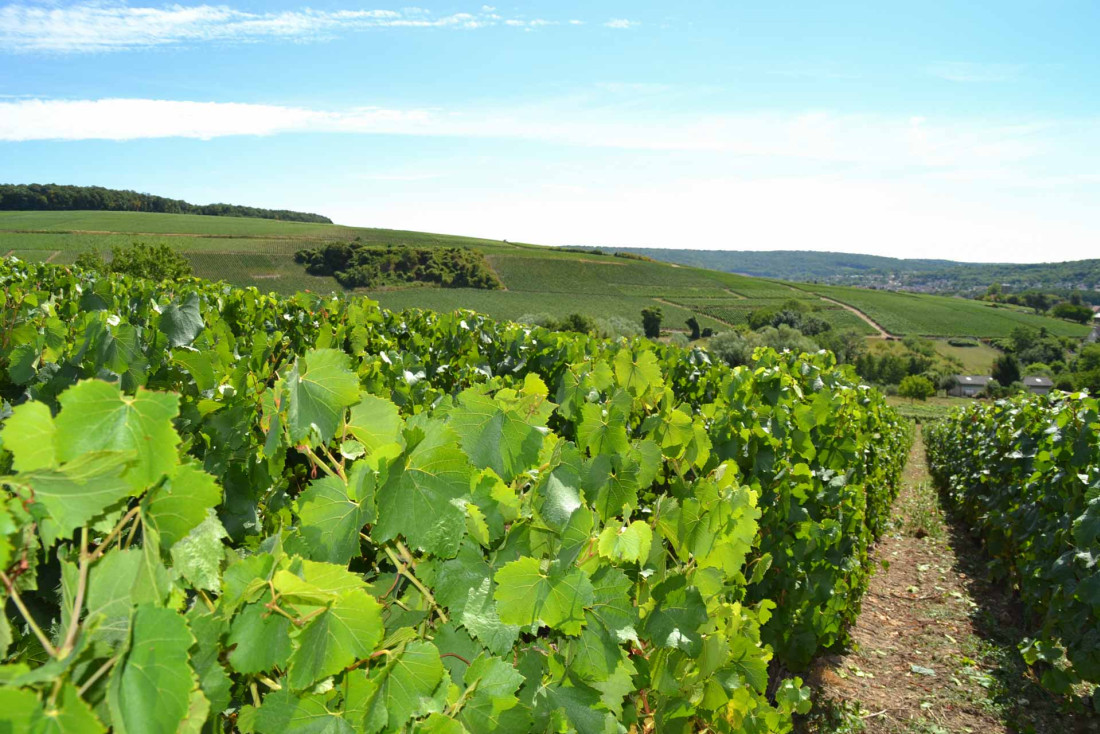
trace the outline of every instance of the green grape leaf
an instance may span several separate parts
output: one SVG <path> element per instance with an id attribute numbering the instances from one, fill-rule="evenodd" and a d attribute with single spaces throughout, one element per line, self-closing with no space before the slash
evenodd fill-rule
<path id="1" fill-rule="evenodd" d="M 135 456 L 134 452 L 106 451 L 94 451 L 82 455 L 58 469 L 43 469 L 19 475 L 18 480 L 33 489 L 35 502 L 43 506 L 54 524 L 43 526 L 43 535 L 49 545 L 57 538 L 65 539 L 71 537 L 75 529 L 86 524 L 113 505 L 130 494 L 132 485 L 127 479 L 129 467 Z"/>
<path id="2" fill-rule="evenodd" d="M 179 396 L 139 389 L 134 397 L 124 396 L 116 385 L 96 380 L 79 382 L 59 397 L 62 408 L 56 419 L 58 456 L 61 461 L 70 461 L 89 452 L 117 451 L 134 452 L 136 460 L 126 476 L 133 490 L 141 490 L 156 483 L 166 474 L 171 474 L 179 461 L 177 449 L 180 439 L 171 422 L 178 415 Z"/>
<path id="3" fill-rule="evenodd" d="M 648 557 L 652 538 L 652 530 L 649 525 L 641 521 L 636 521 L 627 526 L 609 526 L 600 533 L 598 544 L 598 551 L 601 556 L 617 562 L 626 562 L 639 563 Z"/>
<path id="4" fill-rule="evenodd" d="M 353 663 L 370 655 L 382 639 L 383 629 L 380 604 L 363 591 L 353 590 L 340 594 L 329 608 L 311 621 L 299 635 L 296 650 L 289 659 L 288 682 L 293 690 L 300 690 L 328 676 L 336 674 Z"/>
<path id="5" fill-rule="evenodd" d="M 247 674 L 269 671 L 276 667 L 285 668 L 292 651 L 290 636 L 290 619 L 267 609 L 263 603 L 248 604 L 238 613 L 231 624 L 226 644 L 227 648 L 232 648 L 227 657 L 234 670 Z M 270 601 L 270 596 L 264 596 L 264 602 Z"/>
<path id="6" fill-rule="evenodd" d="M 7 371 L 13 383 L 17 385 L 24 385 L 32 381 L 36 376 L 35 364 L 39 358 L 38 349 L 32 344 L 18 344 L 11 351 L 8 357 L 9 364 Z"/>
<path id="7" fill-rule="evenodd" d="M 257 734 L 355 734 L 356 730 L 341 714 L 340 710 L 330 710 L 325 695 L 307 694 L 298 694 L 284 689 L 267 694 L 256 714 L 255 723 Z"/>
<path id="8" fill-rule="evenodd" d="M 594 590 L 586 574 L 581 569 L 564 567 L 557 562 L 544 564 L 535 558 L 525 557 L 504 565 L 495 575 L 497 587 L 494 593 L 500 618 L 504 623 L 528 627 L 537 624 L 559 629 L 566 635 L 578 635 L 584 623 L 583 609 L 594 602 Z"/>
<path id="9" fill-rule="evenodd" d="M 388 725 L 391 730 L 400 730 L 410 718 L 428 712 L 433 694 L 443 677 L 444 670 L 437 648 L 429 642 L 414 641 L 407 644 L 401 654 L 388 666 L 382 693 L 388 716 Z"/>
<path id="10" fill-rule="evenodd" d="M 465 533 L 465 503 L 456 501 L 469 496 L 472 470 L 465 456 L 458 447 L 458 437 L 449 427 L 438 421 L 428 422 L 424 437 L 411 453 L 391 468 L 388 480 L 378 491 L 378 520 L 371 535 L 378 543 L 402 535 L 417 549 L 443 557 L 451 557 L 455 555 Z"/>
<path id="11" fill-rule="evenodd" d="M 43 402 L 27 402 L 14 408 L 10 417 L 6 420 L 0 433 L 4 448 L 12 452 L 14 469 L 20 472 L 26 472 L 56 467 L 58 463 L 56 443 L 56 429 L 49 407 Z"/>
<path id="12" fill-rule="evenodd" d="M 646 350 L 639 353 L 636 359 L 629 349 L 621 349 L 615 357 L 614 362 L 615 376 L 618 382 L 626 388 L 633 397 L 640 398 L 650 392 L 658 394 L 663 391 L 664 379 L 656 356 L 653 352 Z"/>
<path id="13" fill-rule="evenodd" d="M 0 686 L 0 732 L 7 734 L 21 734 L 25 732 L 31 732 L 33 723 L 41 718 L 43 714 L 41 705 L 37 697 L 33 692 L 12 687 Z"/>
<path id="14" fill-rule="evenodd" d="M 577 444 L 584 449 L 588 449 L 591 455 L 606 454 L 612 455 L 624 453 L 630 448 L 624 421 L 613 415 L 610 406 L 606 407 L 591 403 L 585 403 L 581 410 L 581 419 L 577 429 Z"/>
<path id="15" fill-rule="evenodd" d="M 198 293 L 190 293 L 182 304 L 173 303 L 165 307 L 161 315 L 159 328 L 168 338 L 169 347 L 174 348 L 190 345 L 204 329 L 204 323 L 200 313 L 200 298 Z"/>
<path id="16" fill-rule="evenodd" d="M 172 361 L 182 366 L 194 381 L 197 389 L 201 392 L 214 389 L 217 384 L 217 379 L 211 359 L 208 353 L 178 350 L 172 354 Z"/>
<path id="17" fill-rule="evenodd" d="M 30 729 L 35 734 L 102 734 L 107 730 L 88 704 L 80 698 L 78 691 L 71 683 L 65 683 L 61 687 L 55 708 L 45 707 L 42 714 L 32 725 Z"/>
<path id="18" fill-rule="evenodd" d="M 141 583 L 141 576 L 148 573 L 145 554 L 139 549 L 112 550 L 90 567 L 86 605 L 87 612 L 84 624 L 91 629 L 90 635 L 92 640 L 101 640 L 112 646 L 119 646 L 125 642 L 130 629 L 133 605 L 162 602 L 157 590 L 158 584 Z"/>
<path id="19" fill-rule="evenodd" d="M 221 565 L 225 555 L 225 548 L 222 542 L 228 535 L 214 511 L 210 509 L 205 520 L 193 528 L 187 536 L 173 545 L 170 551 L 175 569 L 196 588 L 219 593 L 221 585 Z"/>
<path id="20" fill-rule="evenodd" d="M 364 526 L 376 520 L 374 476 L 363 461 L 355 464 L 347 484 L 338 477 L 327 476 L 311 482 L 308 488 L 298 497 L 297 506 L 301 532 L 310 549 L 310 557 L 315 560 L 345 565 L 360 552 L 360 532 Z"/>
<path id="21" fill-rule="evenodd" d="M 171 476 L 160 486 L 146 497 L 142 505 L 142 520 L 155 528 L 160 536 L 162 547 L 168 549 L 184 538 L 207 518 L 209 512 L 221 502 L 222 491 L 214 477 L 203 471 L 195 464 L 186 463 L 177 467 Z"/>
<path id="22" fill-rule="evenodd" d="M 114 730 L 120 734 L 174 734 L 188 713 L 191 693 L 194 688 L 193 674 L 188 663 L 188 651 L 194 641 L 183 617 L 174 610 L 142 605 L 135 610 L 129 647 L 122 660 L 112 670 L 107 697 Z"/>
<path id="23" fill-rule="evenodd" d="M 364 393 L 360 402 L 351 408 L 347 429 L 349 433 L 362 443 L 368 453 L 373 453 L 383 446 L 402 443 L 402 435 L 403 421 L 396 406 L 387 399 Z"/>
<path id="24" fill-rule="evenodd" d="M 522 726 L 523 719 L 516 720 L 516 714 L 523 715 L 517 708 L 520 702 L 515 694 L 524 681 L 523 675 L 511 665 L 501 659 L 481 656 L 471 662 L 463 679 L 468 687 L 474 687 L 475 693 L 461 709 L 460 719 L 471 732 L 513 731 L 529 728 Z"/>
<path id="25" fill-rule="evenodd" d="M 699 628 L 708 620 L 706 606 L 698 590 L 688 585 L 684 576 L 672 576 L 654 588 L 652 594 L 657 603 L 655 607 L 645 618 L 641 631 L 642 636 L 658 646 L 682 650 L 692 657 L 698 657 L 702 644 Z"/>
<path id="26" fill-rule="evenodd" d="M 291 441 L 296 443 L 307 439 L 313 432 L 322 443 L 332 440 L 345 415 L 347 408 L 360 401 L 360 388 L 357 376 L 348 366 L 349 360 L 347 354 L 333 349 L 316 349 L 297 359 L 285 380 L 288 397 L 287 426 Z"/>
<path id="27" fill-rule="evenodd" d="M 231 691 L 232 683 L 221 661 L 223 646 L 222 638 L 228 633 L 229 622 L 221 611 L 211 611 L 203 604 L 196 604 L 186 615 L 189 626 L 196 640 L 196 648 L 192 650 L 190 661 L 198 680 L 201 690 L 213 711 L 220 712 L 227 708 L 231 700 Z M 272 644 L 270 640 L 266 644 Z"/>
<path id="28" fill-rule="evenodd" d="M 511 482 L 518 474 L 537 462 L 545 433 L 537 427 L 530 424 L 516 411 L 503 409 L 491 398 L 474 389 L 469 389 L 458 395 L 457 406 L 446 415 L 448 423 L 460 437 L 462 447 L 472 463 L 479 469 L 491 468 L 504 482 Z"/>

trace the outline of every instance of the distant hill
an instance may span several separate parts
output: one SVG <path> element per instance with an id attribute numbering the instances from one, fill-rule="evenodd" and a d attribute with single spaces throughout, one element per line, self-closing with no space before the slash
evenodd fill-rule
<path id="1" fill-rule="evenodd" d="M 1034 264 L 988 263 L 963 263 L 946 260 L 904 259 L 847 253 L 804 251 L 729 251 L 644 248 L 618 248 L 626 251 L 677 264 L 784 280 L 935 293 L 972 295 L 984 291 L 993 283 L 999 283 L 1007 291 L 1039 290 L 1063 293 L 1085 291 L 1082 295 L 1092 303 L 1100 303 L 1100 259 Z"/>
<path id="2" fill-rule="evenodd" d="M 0 184 L 0 211 L 70 211 L 75 210 L 140 212 L 257 218 L 299 222 L 331 224 L 332 220 L 321 215 L 287 210 L 276 210 L 220 203 L 203 205 L 196 205 L 183 201 L 128 190 L 49 184 Z"/>
<path id="3" fill-rule="evenodd" d="M 479 252 L 504 288 L 434 288 L 423 282 L 401 283 L 392 276 L 355 290 L 392 309 L 419 308 L 441 311 L 468 308 L 496 318 L 541 323 L 580 315 L 605 324 L 609 333 L 640 333 L 642 309 L 660 308 L 665 329 L 689 330 L 688 320 L 717 332 L 748 326 L 755 312 L 784 308 L 792 299 L 837 332 L 856 332 L 867 336 L 915 334 L 945 339 L 957 337 L 1006 338 L 1020 326 L 1081 339 L 1091 331 L 1088 326 L 1031 313 L 1028 309 L 967 299 L 765 279 L 596 252 L 591 248 L 573 251 L 522 243 L 426 233 L 244 218 L 105 211 L 0 211 L 0 257 L 11 255 L 25 260 L 67 264 L 93 249 L 103 252 L 135 242 L 169 245 L 190 261 L 197 276 L 288 294 L 307 289 L 322 293 L 345 290 L 335 277 L 311 274 L 294 256 L 301 250 L 314 250 L 331 244 L 364 245 L 376 250 L 469 248 Z"/>

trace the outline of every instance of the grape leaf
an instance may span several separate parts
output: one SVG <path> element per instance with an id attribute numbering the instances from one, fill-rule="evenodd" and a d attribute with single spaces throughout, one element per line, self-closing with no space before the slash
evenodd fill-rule
<path id="1" fill-rule="evenodd" d="M 383 630 L 380 605 L 365 592 L 354 590 L 342 593 L 329 608 L 311 621 L 298 636 L 298 648 L 289 659 L 288 682 L 293 690 L 300 690 L 328 676 L 339 672 L 353 663 L 370 655 L 382 638 Z"/>
<path id="2" fill-rule="evenodd" d="M 351 408 L 348 424 L 348 432 L 363 444 L 369 454 L 386 445 L 402 443 L 401 433 L 403 422 L 396 406 L 387 399 L 364 393 L 360 402 Z"/>
<path id="3" fill-rule="evenodd" d="M 332 349 L 317 349 L 309 352 L 297 360 L 285 380 L 288 397 L 287 426 L 291 441 L 296 443 L 307 439 L 313 431 L 323 444 L 332 439 L 345 414 L 346 409 L 360 400 L 360 390 L 358 378 L 348 367 L 349 358 L 345 353 Z"/>
<path id="4" fill-rule="evenodd" d="M 43 526 L 43 535 L 49 545 L 57 538 L 65 539 L 71 537 L 75 529 L 86 524 L 105 510 L 130 494 L 132 484 L 127 481 L 128 469 L 135 452 L 105 451 L 94 451 L 82 455 L 58 469 L 43 469 L 18 475 L 19 482 L 30 486 L 34 493 L 34 500 L 45 508 L 53 524 Z"/>
<path id="5" fill-rule="evenodd" d="M 606 527 L 599 536 L 598 549 L 599 554 L 614 561 L 640 562 L 647 558 L 652 540 L 652 530 L 649 525 L 641 521 L 636 521 L 627 526 L 615 525 Z"/>
<path id="6" fill-rule="evenodd" d="M 448 412 L 448 424 L 460 435 L 462 448 L 475 466 L 480 469 L 491 468 L 505 482 L 510 482 L 520 473 L 537 461 L 543 440 L 543 432 L 526 422 L 520 414 L 512 410 L 504 410 L 491 398 L 473 388 L 459 394 L 456 408 Z"/>
<path id="7" fill-rule="evenodd" d="M 418 549 L 443 557 L 454 556 L 465 533 L 465 504 L 457 501 L 470 494 L 471 468 L 464 454 L 457 447 L 459 438 L 447 425 L 438 421 L 429 421 L 424 437 L 411 453 L 391 468 L 388 480 L 378 491 L 378 519 L 371 536 L 377 543 L 402 535 Z"/>
<path id="8" fill-rule="evenodd" d="M 196 588 L 219 593 L 221 582 L 221 564 L 225 554 L 225 548 L 222 542 L 228 535 L 214 511 L 210 509 L 205 520 L 193 528 L 187 536 L 173 545 L 170 551 L 174 567 L 178 571 Z"/>
<path id="9" fill-rule="evenodd" d="M 173 303 L 164 308 L 160 321 L 159 328 L 168 338 L 169 347 L 174 348 L 190 345 L 204 329 L 204 323 L 200 313 L 200 301 L 198 293 L 190 293 L 182 304 Z"/>
<path id="10" fill-rule="evenodd" d="M 338 477 L 327 476 L 311 482 L 308 488 L 298 498 L 297 513 L 301 521 L 300 529 L 310 548 L 310 557 L 315 560 L 346 565 L 360 550 L 360 532 L 365 525 L 376 520 L 374 476 L 363 461 L 355 464 L 347 484 Z"/>
<path id="11" fill-rule="evenodd" d="M 255 724 L 258 734 L 355 734 L 356 729 L 341 716 L 339 711 L 331 711 L 326 704 L 324 695 L 306 694 L 298 694 L 284 689 L 267 694 L 256 714 Z"/>
<path id="12" fill-rule="evenodd" d="M 163 475 L 172 473 L 179 460 L 176 447 L 181 441 L 171 422 L 178 413 L 179 396 L 139 389 L 134 397 L 124 396 L 116 385 L 97 380 L 79 382 L 60 396 L 61 410 L 55 420 L 58 457 L 61 461 L 70 461 L 88 452 L 113 451 L 135 452 L 135 463 L 125 476 L 134 490 L 141 490 L 156 483 Z"/>
<path id="13" fill-rule="evenodd" d="M 3 446 L 13 453 L 13 467 L 20 472 L 25 472 L 57 466 L 56 430 L 49 407 L 45 403 L 29 402 L 15 407 L 0 431 Z"/>
<path id="14" fill-rule="evenodd" d="M 245 606 L 236 616 L 231 624 L 226 646 L 233 649 L 228 653 L 228 660 L 236 671 L 247 674 L 268 671 L 276 667 L 285 667 L 292 651 L 290 636 L 290 620 L 286 617 L 268 610 L 263 603 L 253 603 Z M 270 601 L 270 596 L 266 596 L 264 601 Z"/>
<path id="15" fill-rule="evenodd" d="M 708 620 L 706 608 L 698 589 L 688 586 L 685 576 L 672 576 L 654 588 L 652 594 L 657 604 L 645 619 L 641 631 L 642 636 L 659 646 L 682 650 L 694 658 L 700 654 L 702 644 L 699 628 Z"/>
<path id="16" fill-rule="evenodd" d="M 558 562 L 544 564 L 535 558 L 525 557 L 504 565 L 495 575 L 497 587 L 494 593 L 501 622 L 527 627 L 534 624 L 549 626 L 569 635 L 578 635 L 584 623 L 583 609 L 594 601 L 594 591 L 587 575 L 580 569 L 561 566 Z"/>
<path id="17" fill-rule="evenodd" d="M 142 510 L 143 521 L 155 528 L 160 536 L 162 547 L 168 549 L 187 536 L 190 532 L 207 518 L 208 511 L 216 507 L 221 502 L 222 492 L 214 477 L 201 470 L 197 465 L 187 463 L 178 466 L 169 478 L 143 501 Z"/>
<path id="18" fill-rule="evenodd" d="M 174 734 L 188 712 L 191 691 L 194 687 L 193 674 L 188 664 L 188 650 L 194 641 L 183 617 L 173 610 L 143 605 L 136 608 L 128 652 L 112 671 L 108 691 L 108 703 L 114 728 L 120 734 Z"/>

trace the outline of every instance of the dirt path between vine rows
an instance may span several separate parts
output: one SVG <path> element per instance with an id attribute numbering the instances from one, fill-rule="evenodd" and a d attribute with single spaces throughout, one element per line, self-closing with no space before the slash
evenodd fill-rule
<path id="1" fill-rule="evenodd" d="M 1100 732 L 1100 715 L 1062 713 L 1059 701 L 1040 688 L 1016 648 L 1025 635 L 1022 612 L 1006 585 L 990 583 L 982 550 L 969 531 L 944 512 L 932 486 L 918 429 L 890 527 L 873 554 L 879 567 L 865 596 L 862 611 L 852 632 L 856 646 L 849 653 L 821 658 L 807 678 L 814 690 L 815 710 L 800 730 L 820 734 L 912 734 L 999 733 L 1070 734 Z"/>
<path id="2" fill-rule="evenodd" d="M 864 312 L 851 305 L 824 296 L 818 295 L 816 296 L 822 300 L 837 305 L 854 314 L 877 331 L 877 338 L 885 340 L 893 338 L 900 338 L 891 334 Z"/>

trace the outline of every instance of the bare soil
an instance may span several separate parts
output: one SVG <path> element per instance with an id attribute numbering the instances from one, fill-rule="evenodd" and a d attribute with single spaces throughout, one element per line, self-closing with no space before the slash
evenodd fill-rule
<path id="1" fill-rule="evenodd" d="M 881 540 L 874 555 L 881 566 L 872 580 L 853 633 L 853 650 L 819 659 L 807 679 L 814 690 L 815 710 L 800 726 L 802 731 L 829 734 L 863 732 L 874 734 L 979 732 L 983 734 L 1047 734 L 1100 732 L 1100 715 L 1086 713 L 1081 701 L 1062 700 L 1042 690 L 1016 648 L 1025 635 L 1022 612 L 1008 585 L 988 581 L 986 558 L 970 531 L 946 514 L 928 476 L 923 444 L 918 431 L 895 508 L 893 527 Z"/>

